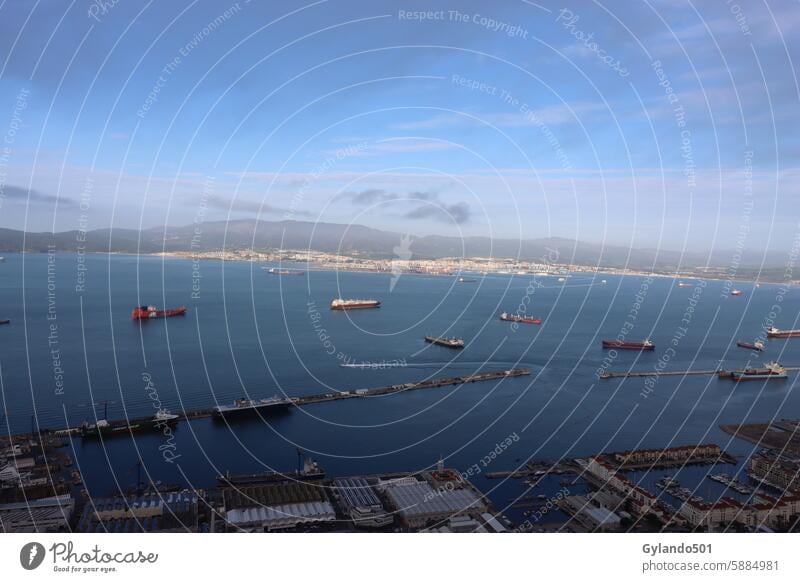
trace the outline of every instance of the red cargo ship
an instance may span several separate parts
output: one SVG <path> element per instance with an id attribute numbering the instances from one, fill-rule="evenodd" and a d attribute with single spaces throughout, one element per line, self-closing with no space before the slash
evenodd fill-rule
<path id="1" fill-rule="evenodd" d="M 542 323 L 542 320 L 538 318 L 524 316 L 512 314 L 506 313 L 508 312 L 503 312 L 500 316 L 500 320 L 505 321 L 520 323 L 531 324 L 535 324 L 537 325 Z"/>
<path id="2" fill-rule="evenodd" d="M 141 306 L 134 309 L 131 315 L 133 320 L 139 320 L 161 318 L 176 316 L 182 316 L 187 312 L 187 308 L 183 306 L 175 309 L 159 310 L 153 306 Z"/>
<path id="3" fill-rule="evenodd" d="M 640 342 L 636 341 L 604 340 L 602 342 L 602 347 L 605 349 L 632 350 L 649 351 L 653 351 L 655 347 L 653 343 L 648 339 Z"/>

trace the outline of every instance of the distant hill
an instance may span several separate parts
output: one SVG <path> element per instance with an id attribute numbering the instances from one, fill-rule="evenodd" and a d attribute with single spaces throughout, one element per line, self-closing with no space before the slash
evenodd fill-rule
<path id="1" fill-rule="evenodd" d="M 346 254 L 358 253 L 365 256 L 391 258 L 401 241 L 401 233 L 378 230 L 361 225 L 349 225 L 295 221 L 264 221 L 246 219 L 230 221 L 207 222 L 200 225 L 197 234 L 195 224 L 180 227 L 154 228 L 139 231 L 128 229 L 100 229 L 86 232 L 84 247 L 87 252 L 109 252 L 150 253 L 165 251 L 209 251 L 227 249 L 305 249 Z M 673 251 L 657 251 L 653 249 L 630 249 L 622 246 L 602 245 L 561 238 L 549 238 L 518 240 L 483 237 L 411 236 L 410 248 L 413 258 L 436 258 L 457 256 L 513 258 L 585 265 L 670 270 L 680 265 L 684 268 L 706 266 L 708 255 L 695 252 L 683 254 Z M 0 229 L 0 252 L 45 252 L 51 244 L 59 251 L 74 251 L 78 249 L 79 232 L 31 233 L 8 229 Z M 719 252 L 712 259 L 712 266 L 724 267 L 730 263 L 732 253 Z M 761 263 L 761 256 L 743 257 L 740 267 L 754 268 Z M 769 261 L 773 267 L 780 264 L 779 257 L 772 257 Z"/>

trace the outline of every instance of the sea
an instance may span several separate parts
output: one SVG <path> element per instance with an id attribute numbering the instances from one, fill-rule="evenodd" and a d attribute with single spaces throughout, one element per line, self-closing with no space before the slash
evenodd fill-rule
<path id="1" fill-rule="evenodd" d="M 312 456 L 330 477 L 421 470 L 440 462 L 461 471 L 503 511 L 517 513 L 512 504 L 520 498 L 550 497 L 567 485 L 555 476 L 532 488 L 515 479 L 491 480 L 486 473 L 513 469 L 530 459 L 556 460 L 622 450 L 716 442 L 741 462 L 724 470 L 746 479 L 743 469 L 755 446 L 724 434 L 719 425 L 800 417 L 795 371 L 787 380 L 736 384 L 713 375 L 599 379 L 602 372 L 706 370 L 743 367 L 775 359 L 788 366 L 800 366 L 800 340 L 769 340 L 762 354 L 736 347 L 736 339 L 757 340 L 766 326 L 799 327 L 800 288 L 790 285 L 690 279 L 691 288 L 666 277 L 574 273 L 564 278 L 531 274 L 462 274 L 458 276 L 313 270 L 303 265 L 281 265 L 308 271 L 301 275 L 269 275 L 266 263 L 124 255 L 50 253 L 7 255 L 0 265 L 0 318 L 12 321 L 0 328 L 0 431 L 5 434 L 62 428 L 100 420 L 151 416 L 159 408 L 182 412 L 233 403 L 234 399 L 331 393 L 518 367 L 530 368 L 531 376 L 320 403 L 227 423 L 207 416 L 178 424 L 173 431 L 121 436 L 100 441 L 70 438 L 69 450 L 91 496 L 109 495 L 128 490 L 141 478 L 152 484 L 205 488 L 215 485 L 217 475 L 294 470 L 300 457 Z M 684 470 L 697 495 L 712 498 L 732 493 L 707 477 L 715 468 L 693 466 Z M 189 308 L 186 316 L 141 322 L 131 320 L 131 310 L 137 305 Z M 603 351 L 601 339 L 652 339 L 654 352 Z M 381 308 L 346 312 L 328 309 L 335 297 L 380 299 Z M 458 351 L 424 342 L 425 335 L 460 336 L 467 346 Z M 542 325 L 509 324 L 497 318 L 502 311 L 541 317 Z M 669 471 L 640 476 L 647 485 Z"/>

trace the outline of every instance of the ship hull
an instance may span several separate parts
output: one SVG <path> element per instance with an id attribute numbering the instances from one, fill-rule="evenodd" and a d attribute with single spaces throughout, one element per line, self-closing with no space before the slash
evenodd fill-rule
<path id="1" fill-rule="evenodd" d="M 532 318 L 516 316 L 509 316 L 505 317 L 501 316 L 499 320 L 514 323 L 518 323 L 538 325 L 542 323 L 542 320 L 538 318 Z"/>
<path id="2" fill-rule="evenodd" d="M 253 406 L 239 407 L 226 407 L 222 408 L 218 407 L 214 409 L 214 416 L 219 418 L 224 417 L 255 415 L 256 412 L 262 413 L 281 412 L 287 411 L 289 406 L 293 403 L 289 402 L 284 403 L 274 404 L 266 404 Z"/>
<path id="3" fill-rule="evenodd" d="M 443 347 L 446 347 L 452 349 L 464 349 L 464 343 L 455 344 L 439 338 L 427 337 L 426 336 L 425 341 L 429 343 Z"/>
<path id="4" fill-rule="evenodd" d="M 654 351 L 655 347 L 653 344 L 647 344 L 632 342 L 608 341 L 603 339 L 602 346 L 605 349 L 625 350 L 646 351 Z"/>
<path id="5" fill-rule="evenodd" d="M 800 330 L 787 330 L 785 331 L 767 332 L 768 337 L 773 338 L 781 339 L 782 338 L 789 338 L 800 337 Z"/>
<path id="6" fill-rule="evenodd" d="M 137 309 L 132 312 L 132 319 L 137 320 L 141 320 L 156 319 L 186 315 L 187 307 L 180 307 L 180 308 L 164 310 L 150 311 L 141 309 Z"/>
<path id="7" fill-rule="evenodd" d="M 739 347 L 756 351 L 763 351 L 763 346 L 759 346 L 751 342 L 737 341 L 736 345 Z"/>
<path id="8" fill-rule="evenodd" d="M 352 310 L 365 309 L 380 308 L 380 302 L 378 302 L 374 304 L 364 304 L 342 305 L 332 305 L 330 310 L 336 310 L 345 311 Z"/>
<path id="9" fill-rule="evenodd" d="M 168 426 L 172 427 L 177 425 L 178 419 L 149 420 L 136 421 L 128 422 L 112 423 L 108 426 L 99 428 L 95 427 L 90 427 L 81 431 L 81 436 L 85 438 L 108 438 L 118 436 L 126 435 L 132 432 L 140 432 L 156 430 L 162 430 L 164 426 Z"/>

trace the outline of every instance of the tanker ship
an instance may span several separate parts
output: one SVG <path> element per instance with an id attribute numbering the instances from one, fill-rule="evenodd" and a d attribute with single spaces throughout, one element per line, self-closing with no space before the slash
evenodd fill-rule
<path id="1" fill-rule="evenodd" d="M 142 320 L 178 316 L 182 316 L 187 312 L 187 308 L 183 306 L 175 309 L 159 310 L 153 306 L 141 306 L 136 308 L 132 312 L 132 319 L 137 320 Z"/>
<path id="2" fill-rule="evenodd" d="M 781 330 L 774 327 L 770 327 L 766 329 L 767 333 L 767 336 L 771 338 L 783 338 L 800 337 L 800 329 L 786 330 Z"/>
<path id="3" fill-rule="evenodd" d="M 503 312 L 500 316 L 500 320 L 504 321 L 520 323 L 531 324 L 541 324 L 542 320 L 538 318 L 524 316 Z"/>
<path id="4" fill-rule="evenodd" d="M 603 349 L 631 350 L 648 351 L 652 351 L 656 348 L 654 344 L 651 340 L 647 339 L 643 341 L 632 341 L 610 340 L 602 340 L 602 345 Z"/>
<path id="5" fill-rule="evenodd" d="M 380 307 L 381 302 L 377 300 L 367 299 L 346 299 L 339 298 L 331 300 L 330 309 L 335 310 L 344 310 L 361 309 L 376 308 Z"/>
<path id="6" fill-rule="evenodd" d="M 426 342 L 441 346 L 450 348 L 459 349 L 464 348 L 465 344 L 464 340 L 460 338 L 452 338 L 433 336 L 426 336 L 425 339 Z"/>

